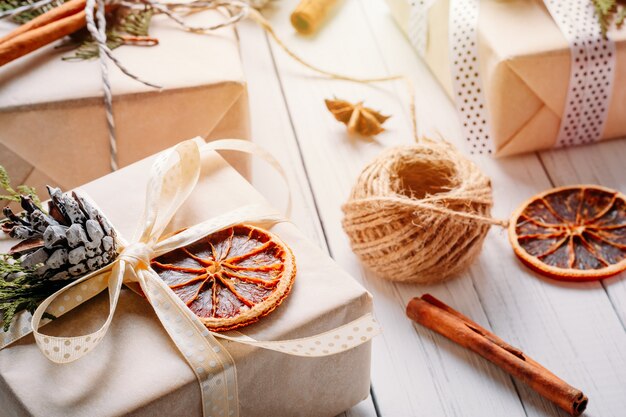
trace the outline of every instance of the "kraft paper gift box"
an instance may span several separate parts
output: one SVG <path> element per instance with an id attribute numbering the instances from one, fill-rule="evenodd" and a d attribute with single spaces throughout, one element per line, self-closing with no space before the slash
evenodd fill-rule
<path id="1" fill-rule="evenodd" d="M 212 139 L 232 137 L 249 138 L 248 97 L 239 54 L 237 37 L 233 27 L 228 27 L 205 34 L 189 33 L 164 16 L 155 16 L 150 27 L 150 34 L 160 41 L 155 47 L 123 46 L 114 50 L 114 54 L 134 75 L 163 87 L 160 91 L 126 77 L 112 62 L 108 64 L 113 94 L 113 111 L 116 125 L 119 166 L 124 166 L 169 147 L 186 138 L 197 136 Z M 108 133 L 103 98 L 100 65 L 97 59 L 86 61 L 62 61 L 62 57 L 72 55 L 72 51 L 55 49 L 56 42 L 0 68 L 0 143 L 37 170 L 28 180 L 39 189 L 43 182 L 53 182 L 67 189 L 83 184 L 111 172 Z M 207 26 L 224 20 L 224 16 L 217 11 L 208 11 L 185 18 L 190 25 Z M 0 36 L 13 30 L 17 25 L 0 20 Z M 244 158 L 228 159 L 239 168 L 245 168 Z"/>
<path id="2" fill-rule="evenodd" d="M 549 148 L 555 146 L 568 91 L 571 58 L 569 44 L 541 0 L 481 0 L 478 21 L 478 61 L 485 94 L 486 108 L 489 113 L 494 151 L 497 157 Z M 449 22 L 450 0 L 437 0 L 429 9 L 425 61 L 448 95 L 453 97 L 453 91 L 449 47 Z M 616 70 L 606 123 L 601 140 L 626 136 L 626 73 L 623 69 L 626 65 L 626 27 L 617 30 L 613 29 L 608 33 L 616 44 Z M 392 14 L 405 34 L 409 32 L 410 0 L 388 0 Z"/>
<path id="3" fill-rule="evenodd" d="M 200 389 L 197 379 L 161 325 L 148 302 L 130 290 L 124 289 L 111 328 L 97 348 L 76 362 L 60 365 L 51 362 L 42 355 L 31 334 L 0 351 L 0 413 L 4 416 L 146 416 L 189 417 L 201 415 Z M 334 416 L 366 398 L 369 392 L 370 342 L 337 355 L 320 358 L 297 357 L 226 341 L 225 346 L 235 359 L 241 415 L 251 417 L 274 416 Z M 291 294 L 274 312 L 239 331 L 258 340 L 281 340 L 312 336 L 348 323 L 372 311 L 371 295 L 342 270 L 291 223 L 280 223 L 271 228 L 293 249 L 298 271 Z M 192 195 L 175 216 L 167 229 L 174 231 L 245 205 L 265 202 L 263 197 L 215 152 L 204 155 L 201 178 Z M 153 158 L 148 158 L 79 188 L 93 199 L 123 236 L 130 237 L 140 217 L 145 195 L 145 186 Z M 108 297 L 102 293 L 42 328 L 45 334 L 64 335 L 84 335 L 100 326 L 108 312 Z M 2 240 L 0 250 L 5 251 L 11 243 Z"/>

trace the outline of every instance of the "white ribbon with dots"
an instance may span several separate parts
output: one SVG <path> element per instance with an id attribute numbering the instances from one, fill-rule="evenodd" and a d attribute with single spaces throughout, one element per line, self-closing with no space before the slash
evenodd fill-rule
<path id="1" fill-rule="evenodd" d="M 410 41 L 420 56 L 424 57 L 427 51 L 428 33 L 428 12 L 430 8 L 435 2 L 437 0 L 412 0 L 409 17 L 408 34 Z"/>
<path id="2" fill-rule="evenodd" d="M 0 342 L 0 349 L 32 332 L 42 353 L 53 362 L 62 364 L 75 361 L 92 351 L 105 336 L 111 323 L 123 284 L 139 285 L 147 300 L 151 304 L 163 326 L 195 374 L 201 387 L 204 416 L 214 415 L 235 416 L 239 415 L 235 363 L 230 355 L 216 339 L 220 338 L 297 356 L 320 357 L 341 353 L 365 343 L 381 331 L 372 314 L 367 314 L 348 324 L 315 336 L 285 341 L 258 341 L 243 335 L 233 336 L 209 331 L 198 318 L 150 267 L 150 260 L 161 255 L 194 242 L 212 233 L 243 222 L 270 225 L 284 221 L 284 217 L 266 205 L 248 205 L 210 219 L 163 240 L 160 239 L 168 223 L 195 187 L 200 174 L 202 152 L 212 150 L 234 150 L 261 155 L 284 175 L 281 167 L 269 154 L 248 141 L 226 139 L 205 144 L 200 140 L 185 141 L 160 155 L 153 165 L 148 184 L 145 209 L 132 243 L 118 236 L 120 251 L 115 261 L 108 266 L 74 281 L 42 302 L 33 315 L 31 326 L 27 325 L 27 315 L 21 313 Z M 109 293 L 109 314 L 103 325 L 96 331 L 86 335 L 70 337 L 55 337 L 40 333 L 38 329 L 49 321 L 43 317 L 46 312 L 59 317 L 107 288 Z"/>
<path id="3" fill-rule="evenodd" d="M 493 149 L 493 142 L 490 138 L 489 127 L 489 116 L 486 110 L 482 82 L 478 69 L 478 57 L 477 30 L 480 0 L 450 0 L 449 26 L 450 54 L 454 100 L 461 120 L 463 135 L 467 140 L 471 153 L 491 153 Z M 409 26 L 409 38 L 412 44 L 421 56 L 425 55 L 427 48 L 427 37 L 428 13 L 435 0 L 416 0 L 412 2 Z"/>
<path id="4" fill-rule="evenodd" d="M 603 36 L 592 2 L 587 0 L 543 0 L 551 15 L 570 44 L 571 57 L 569 86 L 565 106 L 556 144 L 557 147 L 576 145 L 595 142 L 601 138 L 608 113 L 615 70 L 615 44 L 611 39 Z"/>
<path id="5" fill-rule="evenodd" d="M 544 0 L 546 7 L 569 43 L 572 58 L 568 91 L 557 140 L 555 146 L 560 147 L 594 142 L 601 138 L 608 113 L 615 70 L 615 45 L 613 41 L 603 36 L 592 3 L 588 0 Z M 454 101 L 462 123 L 462 131 L 472 153 L 493 153 L 493 144 L 483 85 L 478 66 L 478 47 L 477 34 L 480 0 L 450 0 L 449 26 L 450 54 Z M 413 0 L 411 4 L 411 14 L 409 20 L 409 39 L 419 54 L 424 57 L 427 49 L 427 30 L 428 12 L 434 1 L 426 0 Z"/>

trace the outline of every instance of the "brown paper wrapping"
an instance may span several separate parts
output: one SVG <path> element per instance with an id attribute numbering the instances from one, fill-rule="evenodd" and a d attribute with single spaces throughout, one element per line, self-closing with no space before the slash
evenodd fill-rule
<path id="1" fill-rule="evenodd" d="M 0 351 L 0 402 L 3 416 L 111 416 L 115 415 L 185 417 L 201 416 L 200 391 L 196 378 L 160 324 L 149 304 L 133 292 L 124 289 L 110 330 L 96 350 L 74 363 L 57 365 L 44 358 L 31 335 Z M 241 415 L 251 417 L 274 416 L 334 416 L 366 398 L 369 392 L 370 342 L 338 355 L 320 358 L 296 357 L 230 342 L 225 345 L 236 362 Z M 281 223 L 272 228 L 293 250 L 297 260 L 298 272 L 291 294 L 279 308 L 256 324 L 243 328 L 241 332 L 258 340 L 282 340 L 314 335 L 349 322 L 372 310 L 371 296 L 358 284 L 289 223 Z M 195 191 L 171 223 L 168 230 L 174 231 L 243 205 L 262 202 L 262 197 L 217 154 L 213 153 L 203 158 L 203 173 Z M 131 236 L 143 208 L 145 185 L 153 158 L 149 158 L 81 187 L 82 191 L 90 195 L 124 236 Z M 83 334 L 99 325 L 108 313 L 107 295 L 101 294 L 47 326 L 44 332 L 58 335 Z M 0 250 L 6 250 L 10 242 L 3 241 Z"/>
<path id="2" fill-rule="evenodd" d="M 246 86 L 241 66 L 237 39 L 233 28 L 224 28 L 206 35 L 187 32 L 163 16 L 153 18 L 150 33 L 161 41 L 157 47 L 126 46 L 115 50 L 114 54 L 130 71 L 146 80 L 164 87 L 161 91 L 141 84 L 125 76 L 113 64 L 109 63 L 110 80 L 113 88 L 113 109 L 116 122 L 119 166 L 124 166 L 171 146 L 189 137 L 200 136 L 209 139 L 232 137 L 247 139 L 249 135 L 248 103 Z M 101 73 L 98 60 L 66 62 L 60 58 L 73 53 L 56 49 L 53 44 L 0 68 L 0 142 L 42 173 L 34 178 L 46 176 L 65 188 L 72 188 L 110 173 L 108 133 L 102 95 Z M 224 19 L 223 15 L 213 10 L 188 17 L 189 24 L 206 26 Z M 0 20 L 0 34 L 6 33 L 16 26 Z M 238 160 L 228 159 L 240 169 L 245 169 L 244 157 Z"/>
<path id="3" fill-rule="evenodd" d="M 480 71 L 485 91 L 486 107 L 490 114 L 492 138 L 496 156 L 502 156 L 550 148 L 555 145 L 568 89 L 570 73 L 570 49 L 567 41 L 551 17 L 541 0 L 481 0 L 480 7 L 478 37 Z M 448 95 L 452 97 L 452 85 L 449 54 L 448 23 L 449 0 L 442 0 L 434 3 L 429 12 L 427 47 L 425 61 Z M 626 124 L 626 67 L 626 26 L 619 30 L 613 29 L 608 34 L 616 43 L 616 70 L 609 110 L 602 140 L 626 136 Z M 392 14 L 403 31 L 407 34 L 410 12 L 410 0 L 388 0 Z"/>

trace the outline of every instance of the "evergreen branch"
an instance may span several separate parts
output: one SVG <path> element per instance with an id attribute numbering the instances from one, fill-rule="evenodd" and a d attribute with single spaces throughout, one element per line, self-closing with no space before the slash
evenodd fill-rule
<path id="1" fill-rule="evenodd" d="M 42 208 L 40 199 L 36 193 L 36 189 L 34 187 L 25 185 L 20 185 L 16 187 L 19 194 L 22 195 L 29 196 L 37 207 Z"/>
<path id="2" fill-rule="evenodd" d="M 116 28 L 120 32 L 135 36 L 149 36 L 149 28 L 154 12 L 153 8 L 147 8 L 140 10 L 131 10 L 124 16 L 120 20 Z"/>
<path id="3" fill-rule="evenodd" d="M 618 13 L 617 14 L 615 21 L 617 27 L 621 27 L 623 25 L 624 21 L 626 18 L 626 7 L 621 7 Z"/>
<path id="4" fill-rule="evenodd" d="M 44 6 L 30 10 L 11 16 L 11 20 L 16 23 L 21 24 L 25 23 L 61 4 L 68 0 L 55 0 Z M 36 2 L 33 0 L 0 0 L 0 12 L 14 10 L 20 7 L 30 5 Z"/>
<path id="5" fill-rule="evenodd" d="M 1 317 L 4 331 L 8 330 L 16 314 L 26 310 L 32 313 L 43 300 L 55 292 L 63 286 L 64 282 L 51 281 L 39 278 L 33 273 L 35 269 L 27 269 L 17 260 L 6 254 L 0 254 L 0 305 Z"/>
<path id="6" fill-rule="evenodd" d="M 626 17 L 626 8 L 623 0 L 591 0 L 595 10 L 601 30 L 603 36 L 606 36 L 607 32 L 613 22 L 619 29 L 622 26 Z"/>
<path id="7" fill-rule="evenodd" d="M 17 192 L 11 187 L 10 182 L 10 178 L 7 171 L 6 170 L 1 164 L 0 167 L 0 187 L 1 187 L 11 195 L 13 195 Z"/>
<path id="8" fill-rule="evenodd" d="M 4 166 L 0 165 L 0 187 L 9 194 L 4 195 L 0 195 L 0 201 L 20 202 L 22 195 L 29 196 L 37 206 L 37 207 L 42 208 L 41 201 L 38 196 L 34 187 L 23 185 L 19 185 L 14 189 L 11 185 L 10 177 L 7 171 Z"/>
<path id="9" fill-rule="evenodd" d="M 67 61 L 88 60 L 100 57 L 99 56 L 99 49 L 98 45 L 91 35 L 88 35 L 83 38 L 78 40 L 73 39 L 61 46 L 73 45 L 71 46 L 75 48 L 73 55 L 63 57 L 62 60 Z M 116 49 L 124 44 L 123 39 L 113 31 L 107 31 L 107 39 L 106 43 L 110 50 Z"/>
<path id="10" fill-rule="evenodd" d="M 117 13 L 109 16 L 109 20 L 107 34 L 107 46 L 112 50 L 117 48 L 125 44 L 123 37 L 124 33 L 135 36 L 148 36 L 149 27 L 154 11 L 151 7 L 138 10 L 132 9 L 128 10 L 122 9 L 118 9 Z M 69 41 L 59 46 L 64 47 L 69 46 L 76 49 L 72 55 L 61 58 L 66 61 L 87 60 L 98 58 L 100 52 L 97 44 L 90 34 L 85 29 L 74 34 Z"/>

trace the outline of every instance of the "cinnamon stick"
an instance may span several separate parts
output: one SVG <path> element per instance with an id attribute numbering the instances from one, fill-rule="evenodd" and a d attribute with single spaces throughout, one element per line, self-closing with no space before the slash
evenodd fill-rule
<path id="1" fill-rule="evenodd" d="M 71 0 L 57 7 L 53 8 L 47 12 L 21 25 L 11 32 L 0 39 L 0 44 L 5 42 L 22 34 L 32 30 L 49 24 L 75 14 L 85 9 L 86 0 Z"/>
<path id="2" fill-rule="evenodd" d="M 43 26 L 27 31 L 4 42 L 0 43 L 0 66 L 12 61 L 57 40 L 71 34 L 85 26 L 85 12 L 83 10 L 77 13 L 55 21 Z"/>
<path id="3" fill-rule="evenodd" d="M 528 385 L 539 394 L 552 402 L 573 416 L 579 416 L 585 409 L 588 403 L 588 398 L 579 390 L 571 386 L 562 380 L 518 349 L 508 344 L 494 334 L 483 328 L 468 318 L 429 294 L 425 294 L 420 298 L 414 298 L 408 303 L 406 312 L 408 317 L 420 324 L 442 335 L 458 344 L 475 352 L 513 376 L 519 379 Z"/>
<path id="4" fill-rule="evenodd" d="M 72 0 L 41 15 L 29 22 L 19 27 L 4 37 L 0 39 L 0 66 L 1 66 L 79 30 L 86 24 L 84 7 L 86 0 Z M 118 7 L 120 3 L 112 3 L 105 6 L 105 11 L 109 12 Z"/>

